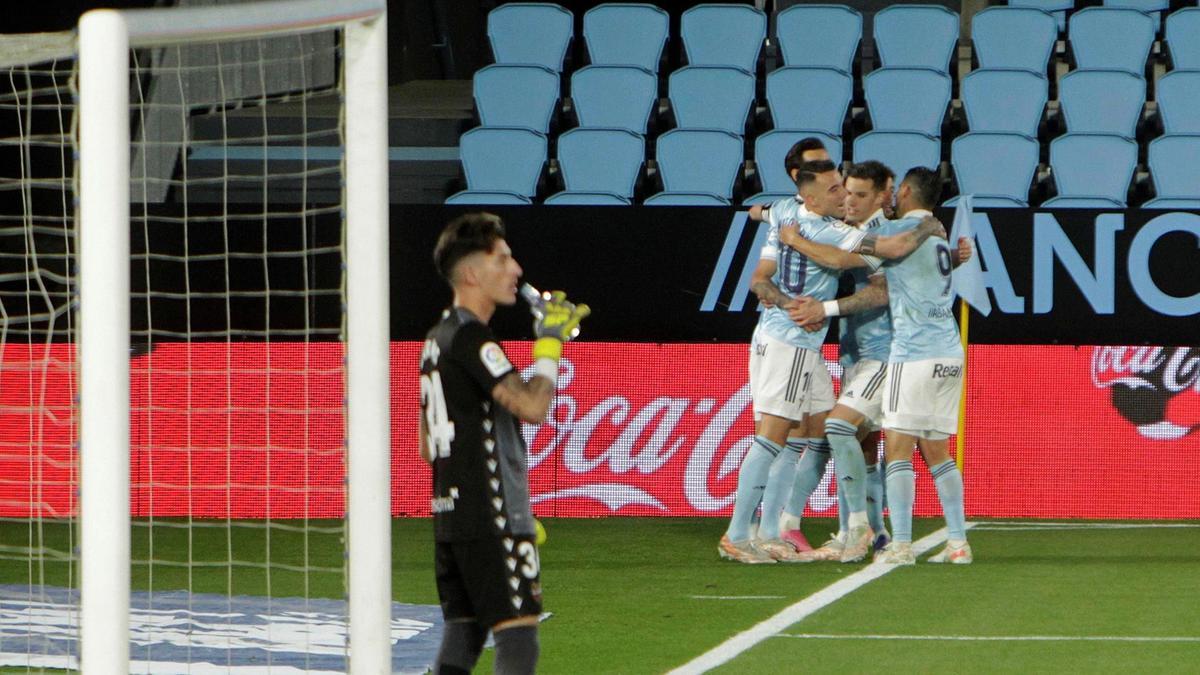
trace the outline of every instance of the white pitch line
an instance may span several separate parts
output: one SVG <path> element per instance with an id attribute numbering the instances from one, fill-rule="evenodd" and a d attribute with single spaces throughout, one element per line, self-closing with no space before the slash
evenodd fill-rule
<path id="1" fill-rule="evenodd" d="M 967 641 L 1002 642 L 1006 641 L 1021 642 L 1070 642 L 1077 641 L 1100 642 L 1143 642 L 1166 643 L 1200 643 L 1200 637 L 1181 636 L 1177 637 L 1165 636 L 990 636 L 965 636 L 903 635 L 807 634 L 794 634 L 780 633 L 775 637 L 801 639 L 858 640 L 934 641 Z"/>
<path id="2" fill-rule="evenodd" d="M 1047 530 L 1084 530 L 1095 529 L 1099 530 L 1116 529 L 1193 529 L 1200 528 L 1200 524 L 1196 523 L 1099 523 L 1077 522 L 1045 522 L 997 521 L 977 521 L 973 523 L 978 531 L 1024 531 Z"/>
<path id="3" fill-rule="evenodd" d="M 889 573 L 899 566 L 879 563 L 873 563 L 782 610 L 773 616 L 746 630 L 733 636 L 707 652 L 670 671 L 667 675 L 689 675 L 703 673 L 724 664 L 763 641 L 779 633 L 817 611 L 837 601 L 866 584 Z M 920 556 L 946 539 L 947 529 L 943 528 L 913 543 L 914 554 Z"/>
<path id="4" fill-rule="evenodd" d="M 781 595 L 754 595 L 732 596 L 706 595 L 692 595 L 688 598 L 695 599 L 722 600 L 757 600 L 780 599 L 786 597 Z"/>

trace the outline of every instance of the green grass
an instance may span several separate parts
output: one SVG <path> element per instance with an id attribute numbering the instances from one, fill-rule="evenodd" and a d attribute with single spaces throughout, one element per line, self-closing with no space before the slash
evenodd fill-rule
<path id="1" fill-rule="evenodd" d="M 889 671 L 1046 672 L 1194 671 L 1200 660 L 1199 642 L 1031 641 L 946 641 L 944 636 L 1200 637 L 1200 579 L 1195 551 L 1200 550 L 1200 528 L 1003 531 L 981 528 L 970 534 L 977 562 L 967 567 L 925 565 L 899 569 L 867 585 L 735 658 L 717 672 L 770 673 L 816 669 L 849 672 Z M 659 673 L 682 664 L 862 566 L 833 564 L 744 566 L 718 560 L 715 550 L 724 519 L 606 519 L 586 520 L 546 519 L 549 538 L 541 553 L 545 605 L 555 615 L 542 625 L 540 673 Z M 135 557 L 144 557 L 152 534 L 156 559 L 193 560 L 220 562 L 232 557 L 251 563 L 231 576 L 222 568 L 192 568 L 192 587 L 198 591 L 303 595 L 343 597 L 342 575 L 334 571 L 304 575 L 284 568 L 304 564 L 305 540 L 298 532 L 272 529 L 270 575 L 265 567 L 265 530 L 257 524 L 186 532 L 173 522 L 135 529 Z M 432 559 L 432 525 L 426 518 L 394 521 L 393 588 L 397 601 L 437 604 Z M 134 588 L 187 588 L 187 568 L 168 565 L 134 566 Z M 333 532 L 308 536 L 308 563 L 333 570 L 340 568 L 340 534 Z M 0 556 L 0 583 L 27 583 L 29 565 Z M 28 528 L 0 522 L 0 544 L 27 541 Z M 46 583 L 67 585 L 67 564 L 45 564 Z M 68 551 L 65 527 L 46 527 L 46 543 Z M 817 518 L 805 524 L 811 540 L 820 540 L 834 524 Z M 920 640 L 850 640 L 861 635 L 923 636 Z M 939 527 L 939 519 L 917 521 L 917 537 Z M 754 600 L 699 599 L 692 596 L 781 596 Z M 477 672 L 491 672 L 491 653 L 486 652 Z M 789 638 L 800 633 L 841 636 L 836 638 Z"/>

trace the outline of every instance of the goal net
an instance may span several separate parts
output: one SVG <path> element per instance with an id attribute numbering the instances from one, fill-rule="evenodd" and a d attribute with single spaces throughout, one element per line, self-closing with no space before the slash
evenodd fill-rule
<path id="1" fill-rule="evenodd" d="M 30 54 L 27 37 L 5 49 L 8 92 L 0 99 L 3 208 L 0 217 L 3 338 L 0 386 L 0 665 L 93 669 L 97 672 L 276 671 L 390 670 L 390 553 L 388 498 L 386 87 L 383 2 L 282 1 L 85 14 L 78 35 L 36 38 L 46 44 Z"/>

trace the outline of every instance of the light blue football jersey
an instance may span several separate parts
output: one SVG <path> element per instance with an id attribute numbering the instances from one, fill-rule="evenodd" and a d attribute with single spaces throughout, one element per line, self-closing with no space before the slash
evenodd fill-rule
<path id="1" fill-rule="evenodd" d="M 911 254 L 902 259 L 885 261 L 883 265 L 888 284 L 889 301 L 894 336 L 890 356 L 891 362 L 905 362 L 947 357 L 962 358 L 963 352 L 953 311 L 953 293 L 951 285 L 952 260 L 950 247 L 946 239 L 931 236 Z M 900 233 L 916 227 L 927 212 L 914 211 L 899 220 L 888 222 L 878 230 L 881 235 Z"/>
<path id="2" fill-rule="evenodd" d="M 856 362 L 867 359 L 887 362 L 893 337 L 891 316 L 889 307 L 885 306 L 864 312 L 845 316 L 840 319 L 839 339 L 840 353 L 839 361 L 845 370 Z M 881 227 L 888 222 L 880 209 L 859 229 L 866 234 L 879 233 Z M 869 277 L 874 273 L 871 269 L 859 267 L 850 270 L 856 292 L 867 286 Z M 871 257 L 868 261 L 875 262 Z"/>
<path id="3" fill-rule="evenodd" d="M 833 299 L 837 290 L 838 272 L 818 265 L 794 249 L 779 243 L 779 227 L 796 224 L 801 235 L 813 241 L 851 250 L 861 242 L 865 233 L 834 218 L 813 214 L 807 211 L 798 198 L 776 202 L 768 212 L 768 238 L 762 253 L 763 258 L 776 260 L 777 268 L 772 280 L 788 297 L 809 296 L 823 301 Z M 824 341 L 827 327 L 815 332 L 808 332 L 794 323 L 783 308 L 772 307 L 764 309 L 759 319 L 758 329 L 775 339 L 803 349 L 819 350 Z"/>

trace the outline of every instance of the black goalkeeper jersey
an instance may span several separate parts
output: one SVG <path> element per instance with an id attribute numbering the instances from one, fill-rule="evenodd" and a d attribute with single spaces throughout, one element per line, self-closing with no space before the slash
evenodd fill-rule
<path id="1" fill-rule="evenodd" d="M 516 417 L 492 399 L 492 388 L 514 369 L 488 326 L 464 308 L 454 308 L 444 311 L 440 322 L 428 333 L 421 355 L 421 403 L 429 447 L 434 454 L 432 507 L 436 542 L 466 541 L 487 536 L 534 535 L 534 528 L 530 505 L 525 444 Z"/>

